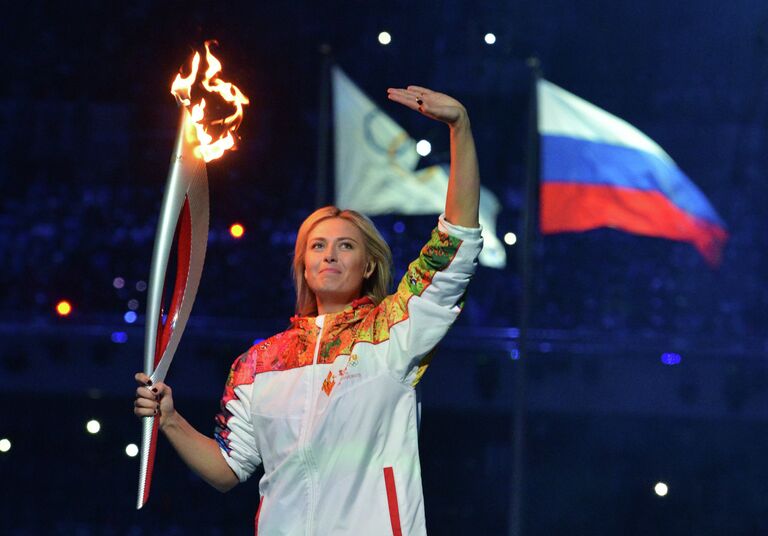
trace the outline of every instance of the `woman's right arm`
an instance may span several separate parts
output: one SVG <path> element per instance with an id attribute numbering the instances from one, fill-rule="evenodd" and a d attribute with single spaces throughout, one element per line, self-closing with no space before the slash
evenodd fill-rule
<path id="1" fill-rule="evenodd" d="M 217 441 L 200 433 L 174 409 L 171 387 L 161 382 L 153 385 L 145 373 L 136 373 L 135 378 L 140 385 L 137 389 L 134 412 L 138 417 L 155 416 L 159 419 L 159 427 L 185 463 L 204 480 L 219 491 L 226 492 L 240 482 L 225 460 Z"/>

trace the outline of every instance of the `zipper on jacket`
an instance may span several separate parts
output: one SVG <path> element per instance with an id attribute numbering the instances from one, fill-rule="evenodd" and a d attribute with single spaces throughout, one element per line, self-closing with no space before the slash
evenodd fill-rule
<path id="1" fill-rule="evenodd" d="M 312 536 L 313 532 L 312 528 L 314 520 L 315 503 L 316 501 L 315 497 L 316 493 L 314 478 L 314 469 L 310 460 L 311 454 L 307 445 L 308 437 L 312 422 L 316 404 L 317 397 L 314 387 L 316 384 L 316 368 L 325 319 L 325 315 L 317 316 L 315 323 L 319 328 L 315 346 L 312 365 L 309 372 L 310 378 L 307 396 L 307 401 L 305 405 L 305 421 L 299 439 L 299 448 L 308 478 L 309 496 L 309 505 L 305 530 L 306 536 Z"/>

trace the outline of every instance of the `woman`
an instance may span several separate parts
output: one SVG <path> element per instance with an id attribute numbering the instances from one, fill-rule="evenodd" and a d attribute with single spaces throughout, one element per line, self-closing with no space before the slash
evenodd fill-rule
<path id="1" fill-rule="evenodd" d="M 390 278 L 391 251 L 368 219 L 355 212 L 325 206 L 309 216 L 298 232 L 293 269 L 297 290 L 296 314 L 289 329 L 254 346 L 236 360 L 228 378 L 213 440 L 195 430 L 174 408 L 171 388 L 164 384 L 150 385 L 147 376 L 139 372 L 135 415 L 158 415 L 160 428 L 187 465 L 218 490 L 225 491 L 248 478 L 261 463 L 265 468 L 259 487 L 261 497 L 255 520 L 256 532 L 269 536 L 283 534 L 426 535 L 418 449 L 417 408 L 414 388 L 427 366 L 433 349 L 459 314 L 465 290 L 473 272 L 482 243 L 478 221 L 479 177 L 475 147 L 466 110 L 458 101 L 444 94 L 413 85 L 405 89 L 388 89 L 388 98 L 450 126 L 451 170 L 445 212 L 420 255 L 411 265 L 394 294 L 386 296 Z"/>

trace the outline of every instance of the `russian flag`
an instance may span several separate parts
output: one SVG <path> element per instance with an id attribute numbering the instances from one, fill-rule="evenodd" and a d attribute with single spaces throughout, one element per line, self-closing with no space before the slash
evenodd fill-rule
<path id="1" fill-rule="evenodd" d="M 538 80 L 537 90 L 541 169 L 540 223 L 542 233 L 577 232 L 602 227 L 616 228 L 633 233 L 692 243 L 711 265 L 719 264 L 722 248 L 728 237 L 725 225 L 706 198 L 659 145 L 627 122 L 545 80 Z"/>

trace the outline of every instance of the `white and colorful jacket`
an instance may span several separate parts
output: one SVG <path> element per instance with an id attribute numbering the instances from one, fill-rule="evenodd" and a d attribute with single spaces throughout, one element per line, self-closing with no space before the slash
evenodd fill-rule
<path id="1" fill-rule="evenodd" d="M 480 230 L 452 225 L 441 216 L 431 237 L 400 282 L 396 292 L 375 306 L 368 297 L 357 300 L 340 312 L 313 317 L 293 317 L 291 328 L 255 345 L 234 362 L 227 381 L 215 433 L 225 459 L 241 482 L 246 480 L 261 463 L 265 472 L 258 485 L 261 497 L 255 519 L 256 533 L 264 536 L 389 535 L 426 535 L 418 445 L 416 386 L 430 361 L 431 353 L 460 313 L 465 291 L 473 273 L 482 244 Z"/>

